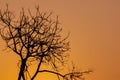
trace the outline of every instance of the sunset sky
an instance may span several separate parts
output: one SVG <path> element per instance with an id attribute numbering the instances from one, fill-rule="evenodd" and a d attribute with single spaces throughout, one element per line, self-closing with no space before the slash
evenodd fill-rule
<path id="1" fill-rule="evenodd" d="M 11 10 L 17 14 L 23 7 L 27 9 L 31 9 L 31 10 L 35 9 L 35 6 L 39 5 L 40 9 L 43 11 L 53 11 L 55 15 L 58 15 L 60 19 L 61 25 L 63 27 L 63 31 L 68 32 L 70 32 L 70 37 L 69 37 L 71 49 L 69 53 L 71 54 L 70 58 L 71 62 L 73 60 L 76 65 L 81 69 L 92 69 L 94 72 L 86 76 L 86 80 L 120 80 L 120 0 L 0 0 L 0 9 L 4 9 L 5 8 L 5 4 L 8 3 Z M 0 80 L 17 80 L 17 74 L 19 69 L 17 65 L 19 61 L 18 57 L 8 50 L 6 50 L 6 48 L 5 44 L 0 37 Z M 48 79 L 42 79 L 45 80 L 50 80 Z"/>

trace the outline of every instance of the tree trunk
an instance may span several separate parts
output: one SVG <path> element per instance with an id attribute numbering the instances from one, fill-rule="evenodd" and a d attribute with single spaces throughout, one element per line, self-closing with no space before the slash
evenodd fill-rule
<path id="1" fill-rule="evenodd" d="M 23 78 L 23 80 L 25 80 L 24 73 L 25 68 L 26 64 L 27 59 L 26 61 L 26 59 L 22 59 L 22 61 L 19 73 L 18 80 L 22 80 L 20 79 Z"/>

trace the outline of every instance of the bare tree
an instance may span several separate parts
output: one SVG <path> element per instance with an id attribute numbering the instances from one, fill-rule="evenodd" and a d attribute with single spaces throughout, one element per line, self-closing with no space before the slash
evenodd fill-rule
<path id="1" fill-rule="evenodd" d="M 6 43 L 8 48 L 9 48 L 14 51 L 13 52 L 19 56 L 20 60 L 20 68 L 18 76 L 18 80 L 25 80 L 29 77 L 30 80 L 34 80 L 38 74 L 43 72 L 50 73 L 54 74 L 58 76 L 58 79 L 68 80 L 69 79 L 71 80 L 82 79 L 82 75 L 85 73 L 89 73 L 90 71 L 81 72 L 77 71 L 76 72 L 73 66 L 73 70 L 69 73 L 65 74 L 61 74 L 58 69 L 60 67 L 64 64 L 65 64 L 65 60 L 68 54 L 67 52 L 70 48 L 69 47 L 69 41 L 67 41 L 68 36 L 67 36 L 64 38 L 62 38 L 61 33 L 62 29 L 59 25 L 59 21 L 57 16 L 55 21 L 51 18 L 52 13 L 44 13 L 39 10 L 39 7 L 36 8 L 36 12 L 33 16 L 30 10 L 29 9 L 27 15 L 23 8 L 20 13 L 19 17 L 17 20 L 13 12 L 9 11 L 8 6 L 7 7 L 4 11 L 0 10 L 0 26 L 1 24 L 0 34 L 2 38 Z M 30 74 L 29 68 L 32 64 L 32 62 L 36 62 L 36 69 L 34 73 L 32 74 Z M 53 70 L 44 69 L 43 70 L 41 66 L 47 64 L 48 66 L 52 66 L 52 68 Z M 24 75 L 27 74 L 27 76 Z"/>

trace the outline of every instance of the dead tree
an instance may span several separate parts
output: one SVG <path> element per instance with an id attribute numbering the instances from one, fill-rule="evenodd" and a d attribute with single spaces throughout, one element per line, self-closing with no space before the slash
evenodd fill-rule
<path id="1" fill-rule="evenodd" d="M 6 43 L 8 48 L 12 50 L 16 54 L 20 57 L 20 68 L 18 76 L 18 80 L 26 80 L 27 78 L 25 75 L 25 73 L 29 74 L 29 76 L 30 80 L 34 80 L 38 73 L 42 73 L 43 72 L 55 74 L 58 76 L 58 79 L 60 79 L 59 76 L 65 80 L 71 79 L 72 80 L 74 79 L 75 80 L 76 78 L 81 79 L 82 75 L 85 73 L 89 73 L 90 71 L 81 72 L 77 71 L 73 71 L 67 74 L 61 74 L 57 69 L 57 67 L 61 67 L 56 65 L 60 64 L 64 64 L 65 60 L 64 60 L 68 54 L 69 53 L 65 53 L 70 49 L 69 46 L 69 41 L 67 41 L 68 36 L 64 38 L 60 37 L 62 36 L 61 33 L 62 29 L 59 25 L 59 21 L 57 16 L 55 21 L 51 18 L 52 13 L 46 13 L 40 12 L 39 7 L 36 8 L 36 12 L 33 16 L 30 10 L 29 9 L 27 14 L 24 10 L 23 8 L 21 11 L 18 19 L 17 20 L 13 12 L 9 11 L 8 6 L 7 7 L 4 11 L 0 10 L 0 30 L 0 34 L 2 38 Z M 32 62 L 37 61 L 37 64 L 36 71 L 31 75 L 28 68 Z M 49 64 L 48 65 L 53 67 L 54 70 L 44 70 L 40 67 L 45 64 Z"/>

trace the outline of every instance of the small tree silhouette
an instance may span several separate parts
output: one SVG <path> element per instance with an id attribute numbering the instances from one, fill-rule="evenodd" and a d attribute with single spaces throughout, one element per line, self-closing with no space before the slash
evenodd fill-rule
<path id="1" fill-rule="evenodd" d="M 30 80 L 34 80 L 38 74 L 39 73 L 45 72 L 50 73 L 57 75 L 59 80 L 62 79 L 67 80 L 71 80 L 82 79 L 83 74 L 91 72 L 92 71 L 87 71 L 83 72 L 75 71 L 75 67 L 73 67 L 73 70 L 69 73 L 65 74 L 61 74 L 58 69 L 58 68 L 62 66 L 59 66 L 65 64 L 65 60 L 68 54 L 69 53 L 65 53 L 70 49 L 69 46 L 69 41 L 67 41 L 68 36 L 67 36 L 64 38 L 61 37 L 61 33 L 62 29 L 59 25 L 59 21 L 57 16 L 56 19 L 56 20 L 51 19 L 51 17 L 52 13 L 46 13 L 40 12 L 39 7 L 36 8 L 36 12 L 33 16 L 30 10 L 28 10 L 28 14 L 25 13 L 24 9 L 21 10 L 20 15 L 18 20 L 16 19 L 14 14 L 8 9 L 8 5 L 7 8 L 2 12 L 0 9 L 0 26 L 1 24 L 0 34 L 2 38 L 6 43 L 8 48 L 9 48 L 14 51 L 14 53 L 18 55 L 20 59 L 20 68 L 18 76 L 18 80 L 27 80 L 28 76 Z M 31 64 L 32 66 L 32 62 L 36 62 L 37 67 L 36 68 L 35 72 L 32 74 L 30 74 L 30 71 L 28 67 L 30 67 Z M 47 64 L 48 66 L 52 66 L 52 68 L 53 70 L 44 69 L 43 70 L 41 66 Z M 27 76 L 25 76 L 25 73 L 27 73 Z"/>

